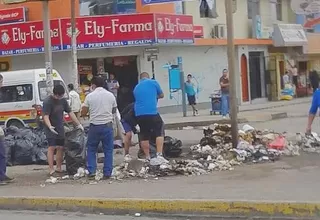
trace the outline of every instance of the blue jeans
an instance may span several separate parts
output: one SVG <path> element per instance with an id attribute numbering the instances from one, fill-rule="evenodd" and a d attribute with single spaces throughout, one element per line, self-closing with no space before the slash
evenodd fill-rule
<path id="1" fill-rule="evenodd" d="M 4 142 L 0 137 L 0 181 L 4 180 L 6 176 L 6 158 L 5 151 Z"/>
<path id="2" fill-rule="evenodd" d="M 229 112 L 229 94 L 222 94 L 221 97 L 221 112 L 222 116 L 226 116 Z"/>
<path id="3" fill-rule="evenodd" d="M 112 173 L 113 165 L 113 154 L 114 144 L 113 146 L 114 139 L 113 132 L 113 128 L 111 124 L 97 125 L 90 124 L 88 135 L 87 146 L 87 162 L 89 174 L 93 175 L 96 173 L 97 165 L 96 156 L 99 143 L 102 142 L 102 144 L 104 152 L 104 163 L 103 172 L 104 176 L 106 176 L 110 177 Z"/>

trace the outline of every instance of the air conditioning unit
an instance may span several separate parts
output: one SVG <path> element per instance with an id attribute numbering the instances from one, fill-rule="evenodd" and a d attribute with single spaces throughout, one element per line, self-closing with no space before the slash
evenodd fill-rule
<path id="1" fill-rule="evenodd" d="M 217 24 L 219 25 L 214 25 L 214 26 L 211 31 L 211 37 L 217 39 L 226 39 L 227 37 L 227 32 L 226 25 L 224 24 Z"/>

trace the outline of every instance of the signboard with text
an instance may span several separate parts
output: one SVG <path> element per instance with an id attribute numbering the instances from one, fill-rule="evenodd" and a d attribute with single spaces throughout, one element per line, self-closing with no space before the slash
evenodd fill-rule
<path id="1" fill-rule="evenodd" d="M 194 38 L 203 38 L 204 36 L 204 31 L 203 26 L 195 26 L 194 24 L 193 29 Z"/>
<path id="2" fill-rule="evenodd" d="M 6 24 L 10 23 L 25 22 L 26 20 L 26 12 L 24 7 L 21 7 L 17 8 L 12 8 L 0 10 L 0 24 Z"/>
<path id="3" fill-rule="evenodd" d="M 144 5 L 159 4 L 163 3 L 178 2 L 182 0 L 141 0 L 141 4 Z"/>
<path id="4" fill-rule="evenodd" d="M 153 15 L 151 14 L 142 14 L 138 16 L 136 15 L 108 16 L 84 17 L 77 18 L 77 38 L 78 48 L 83 49 L 123 46 L 142 45 L 151 44 L 155 41 Z M 63 49 L 70 49 L 71 43 L 71 26 L 70 19 L 61 19 L 62 39 Z"/>
<path id="5" fill-rule="evenodd" d="M 21 23 L 6 25 L 1 25 L 0 28 L 1 43 L 0 46 L 0 55 L 4 55 L 8 56 L 29 53 L 37 53 L 44 52 L 44 37 L 43 26 L 42 21 L 33 22 Z M 52 47 L 53 51 L 61 50 L 61 41 L 59 20 L 51 20 L 51 33 Z"/>
<path id="6" fill-rule="evenodd" d="M 188 44 L 194 42 L 193 23 L 192 16 L 180 15 L 152 14 L 136 14 L 134 15 L 98 16 L 90 17 L 82 17 L 76 19 L 76 24 L 77 46 L 78 50 L 90 49 L 146 45 L 163 44 Z M 44 52 L 43 26 L 42 21 L 19 23 L 7 25 L 0 25 L 0 56 L 7 56 L 34 53 L 40 53 Z M 52 47 L 53 51 L 71 50 L 71 24 L 70 19 L 57 19 L 51 21 L 51 33 Z"/>
<path id="7" fill-rule="evenodd" d="M 290 4 L 292 11 L 296 14 L 302 15 L 306 15 L 310 14 L 319 13 L 320 11 L 320 0 L 291 0 Z"/>
<path id="8" fill-rule="evenodd" d="M 158 43 L 170 43 L 174 44 L 176 43 L 180 44 L 183 43 L 187 44 L 194 43 L 193 21 L 193 17 L 192 16 L 182 15 L 175 15 L 159 14 L 155 14 L 156 34 Z"/>

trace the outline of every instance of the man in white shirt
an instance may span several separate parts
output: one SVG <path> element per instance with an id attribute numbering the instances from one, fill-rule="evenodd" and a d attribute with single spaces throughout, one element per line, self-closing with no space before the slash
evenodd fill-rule
<path id="1" fill-rule="evenodd" d="M 78 119 L 79 121 L 80 119 L 81 102 L 80 95 L 74 90 L 74 86 L 73 84 L 69 84 L 68 86 L 70 99 L 70 103 L 71 111 L 75 114 Z"/>
<path id="2" fill-rule="evenodd" d="M 104 179 L 108 179 L 111 177 L 113 166 L 113 141 L 114 143 L 113 124 L 114 114 L 116 114 L 117 110 L 116 98 L 112 93 L 103 88 L 104 84 L 103 78 L 99 77 L 93 77 L 92 84 L 93 92 L 87 95 L 83 104 L 81 115 L 87 115 L 89 112 L 90 120 L 90 125 L 88 134 L 87 147 L 87 161 L 89 174 L 89 178 L 94 179 L 95 177 L 97 165 L 96 160 L 96 155 L 99 143 L 102 142 L 103 146 L 104 154 L 104 165 L 103 169 Z"/>

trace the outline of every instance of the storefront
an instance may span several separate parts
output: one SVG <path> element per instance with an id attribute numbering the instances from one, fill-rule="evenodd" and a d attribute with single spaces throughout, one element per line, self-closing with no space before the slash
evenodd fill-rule
<path id="1" fill-rule="evenodd" d="M 309 93 L 308 77 L 308 73 L 309 69 L 308 60 L 303 54 L 303 46 L 308 45 L 308 40 L 305 32 L 303 28 L 300 24 L 275 24 L 274 27 L 273 42 L 273 46 L 269 48 L 269 57 L 268 61 L 269 77 L 269 84 L 268 88 L 269 92 L 269 99 L 273 100 L 286 99 L 294 94 L 299 97 L 300 96 L 307 96 Z M 292 70 L 296 66 L 298 70 L 298 82 L 296 86 L 291 87 L 292 81 L 290 86 L 288 85 L 284 85 L 283 79 L 285 76 L 286 72 Z M 287 91 L 291 91 L 294 93 L 287 94 Z"/>
<path id="2" fill-rule="evenodd" d="M 177 92 L 170 95 L 167 64 L 176 64 L 178 55 L 182 57 L 183 67 L 185 74 L 192 73 L 197 89 L 197 102 L 202 103 L 208 103 L 210 94 L 215 90 L 219 89 L 219 80 L 222 70 L 227 67 L 227 51 L 226 46 L 194 46 L 193 20 L 191 16 L 175 15 L 140 14 L 134 15 L 88 17 L 79 18 L 77 23 L 78 35 L 77 39 L 78 49 L 79 80 L 85 93 L 92 77 L 98 74 L 107 75 L 111 73 L 115 74 L 120 84 L 120 97 L 128 98 L 127 103 L 132 99 L 132 90 L 138 81 L 138 73 L 145 71 L 152 73 L 151 63 L 145 50 L 147 48 L 158 48 L 158 52 L 154 63 L 155 77 L 159 82 L 165 93 L 165 98 L 159 102 L 159 106 L 164 107 L 181 105 L 181 93 Z M 41 22 L 30 22 L 26 23 L 0 26 L 1 37 L 0 52 L 2 59 L 9 59 L 11 64 L 11 70 L 17 70 L 44 67 L 42 28 Z M 71 83 L 72 59 L 70 49 L 70 21 L 67 19 L 53 20 L 52 25 L 53 67 L 61 73 L 66 83 Z"/>

